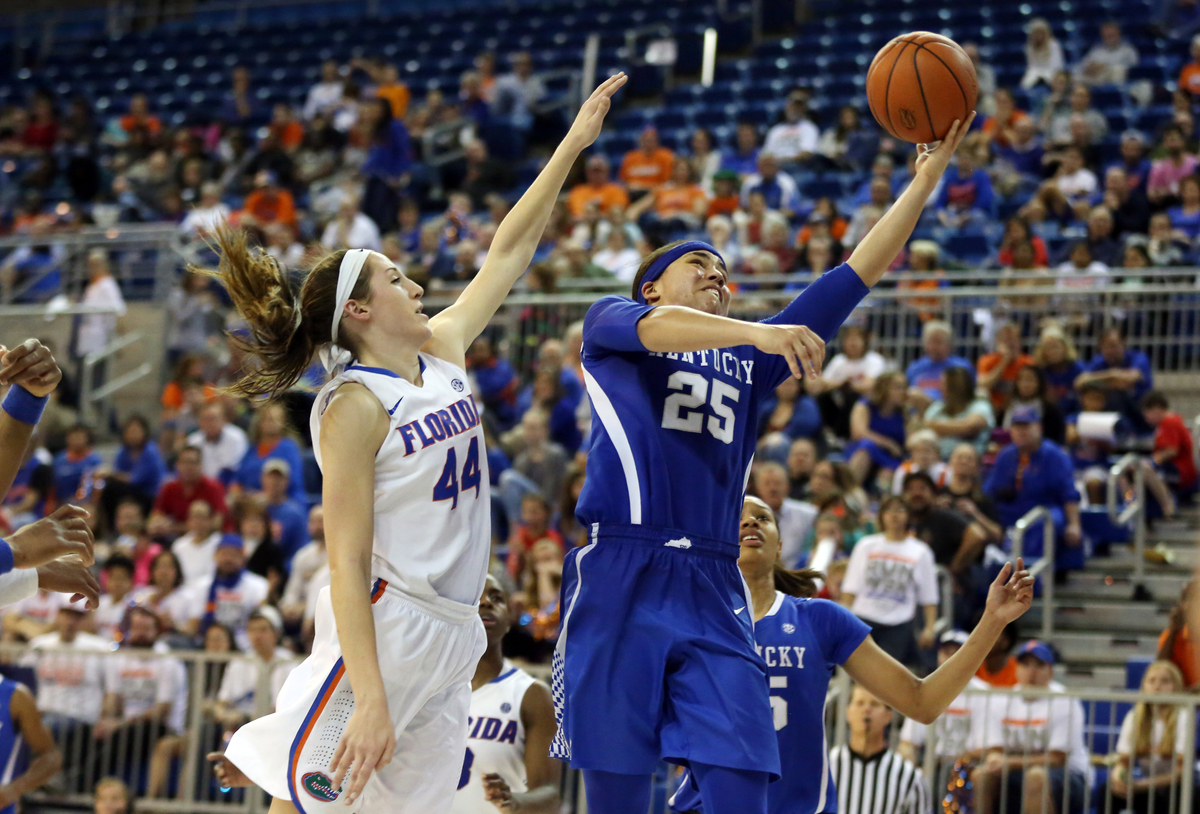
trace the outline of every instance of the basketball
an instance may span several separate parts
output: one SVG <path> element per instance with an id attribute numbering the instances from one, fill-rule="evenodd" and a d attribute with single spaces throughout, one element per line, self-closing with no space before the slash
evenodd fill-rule
<path id="1" fill-rule="evenodd" d="M 975 68 L 965 51 L 951 39 L 931 32 L 912 32 L 894 38 L 876 54 L 869 68 L 866 83 L 867 99 L 872 114 L 885 131 L 896 138 L 913 143 L 928 143 L 943 139 L 956 119 L 964 121 L 975 108 L 978 92 L 978 83 Z"/>

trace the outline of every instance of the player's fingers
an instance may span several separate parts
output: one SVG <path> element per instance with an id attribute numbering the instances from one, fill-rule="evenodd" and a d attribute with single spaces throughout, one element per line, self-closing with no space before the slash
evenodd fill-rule
<path id="1" fill-rule="evenodd" d="M 347 790 L 347 804 L 351 803 L 358 798 L 371 774 L 375 761 L 368 759 L 364 753 L 356 756 L 351 769 L 350 784 Z"/>
<path id="2" fill-rule="evenodd" d="M 793 376 L 798 379 L 803 378 L 803 372 L 799 360 L 793 347 L 789 346 L 784 349 L 782 354 L 787 362 Z"/>
<path id="3" fill-rule="evenodd" d="M 818 376 L 821 363 L 821 351 L 818 338 L 814 343 L 814 337 L 802 331 L 795 335 L 797 352 L 805 363 L 809 373 L 814 377 Z"/>
<path id="4" fill-rule="evenodd" d="M 329 772 L 332 777 L 332 787 L 336 789 L 340 788 L 342 784 L 347 766 L 343 766 L 343 758 L 348 750 L 344 733 L 342 738 L 339 742 L 329 766 Z"/>
<path id="5" fill-rule="evenodd" d="M 88 518 L 89 512 L 85 509 L 75 505 L 67 504 L 56 510 L 50 517 L 58 521 L 65 521 L 74 518 Z"/>
<path id="6" fill-rule="evenodd" d="M 381 768 L 389 764 L 392 760 L 394 756 L 395 746 L 395 740 L 394 737 L 388 741 L 380 758 L 376 765 L 376 769 Z"/>
<path id="7" fill-rule="evenodd" d="M 1004 586 L 1008 581 L 1009 576 L 1012 571 L 1012 564 L 1006 562 L 992 584 L 998 586 Z"/>

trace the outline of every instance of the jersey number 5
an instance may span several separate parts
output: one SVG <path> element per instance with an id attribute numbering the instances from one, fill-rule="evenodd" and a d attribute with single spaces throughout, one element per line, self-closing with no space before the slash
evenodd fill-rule
<path id="1" fill-rule="evenodd" d="M 774 727 L 777 732 L 787 726 L 788 712 L 787 700 L 781 696 L 772 694 L 769 698 L 770 704 L 772 710 Z M 769 689 L 787 689 L 787 676 L 769 676 Z"/>
<path id="2" fill-rule="evenodd" d="M 479 497 L 481 482 L 481 473 L 479 460 L 478 437 L 471 437 L 460 481 L 457 472 L 457 456 L 453 445 L 447 451 L 447 459 L 442 473 L 433 490 L 433 501 L 452 500 L 452 509 L 456 508 L 460 491 L 464 493 L 473 488 Z"/>
<path id="3" fill-rule="evenodd" d="M 711 382 L 700 374 L 687 371 L 676 371 L 667 380 L 668 389 L 680 391 L 666 397 L 661 427 L 693 433 L 701 433 L 706 426 L 711 435 L 726 444 L 733 443 L 736 416 L 726 400 L 737 402 L 740 396 L 739 390 L 716 378 Z M 707 423 L 701 409 L 707 400 L 714 415 L 707 416 Z"/>

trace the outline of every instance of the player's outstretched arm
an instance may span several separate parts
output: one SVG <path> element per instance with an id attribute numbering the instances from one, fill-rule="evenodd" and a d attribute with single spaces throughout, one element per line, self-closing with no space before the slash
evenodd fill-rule
<path id="1" fill-rule="evenodd" d="M 0 410 L 0 498 L 7 494 L 24 460 L 25 451 L 42 409 L 36 402 L 54 390 L 63 375 L 49 349 L 35 339 L 29 339 L 12 349 L 0 345 L 0 385 L 12 385 L 12 389 L 4 400 L 4 408 Z M 18 387 L 24 389 L 24 393 L 16 392 Z"/>
<path id="2" fill-rule="evenodd" d="M 862 240 L 849 258 L 848 263 L 869 287 L 876 285 L 910 237 L 924 209 L 925 204 L 972 124 L 976 113 L 972 113 L 965 122 L 956 121 L 945 138 L 934 147 L 930 145 L 918 145 L 919 156 L 917 160 L 916 175 L 908 187 Z"/>
<path id="3" fill-rule="evenodd" d="M 376 398 L 362 385 L 353 383 L 341 386 L 322 417 L 320 439 L 324 478 L 322 496 L 327 516 L 336 520 L 327 527 L 331 601 L 346 672 L 355 697 L 355 708 L 335 752 L 329 770 L 335 788 L 345 788 L 345 802 L 350 803 L 360 795 L 372 771 L 390 762 L 395 746 L 394 727 L 378 725 L 391 720 L 379 662 L 370 594 L 371 566 L 374 531 L 374 458 L 389 429 L 388 417 Z"/>
<path id="4" fill-rule="evenodd" d="M 624 73 L 618 73 L 599 86 L 581 108 L 570 130 L 553 154 L 546 166 L 504 219 L 498 228 L 482 268 L 453 305 L 429 320 L 434 335 L 425 348 L 435 355 L 461 365 L 467 348 L 484 329 L 515 283 L 528 267 L 547 224 L 568 172 L 581 152 L 592 144 L 599 133 L 611 103 L 611 96 L 628 81 Z"/>
<path id="5" fill-rule="evenodd" d="M 1018 618 L 1030 607 L 1033 595 L 1034 578 L 1025 570 L 1023 560 L 1018 559 L 1016 568 L 1007 563 L 990 587 L 983 616 L 965 644 L 944 664 L 924 679 L 920 679 L 883 650 L 868 636 L 846 661 L 844 666 L 852 678 L 897 711 L 922 723 L 931 724 L 967 686 L 1006 625 Z"/>

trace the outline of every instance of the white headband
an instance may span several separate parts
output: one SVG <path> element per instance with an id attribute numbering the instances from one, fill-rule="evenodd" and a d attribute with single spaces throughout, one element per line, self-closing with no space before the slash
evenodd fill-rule
<path id="1" fill-rule="evenodd" d="M 350 363 L 353 357 L 349 350 L 340 347 L 337 343 L 339 324 L 346 304 L 358 279 L 362 269 L 371 253 L 369 249 L 353 249 L 346 252 L 340 264 L 336 291 L 335 306 L 331 326 L 331 341 L 329 345 L 320 349 L 320 357 L 325 369 L 332 375 L 336 375 Z"/>

